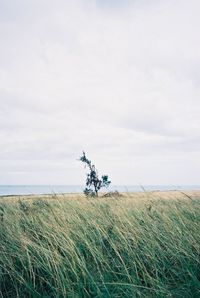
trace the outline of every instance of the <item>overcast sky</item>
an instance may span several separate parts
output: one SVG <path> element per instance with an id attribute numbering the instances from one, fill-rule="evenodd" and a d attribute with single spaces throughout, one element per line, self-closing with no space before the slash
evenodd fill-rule
<path id="1" fill-rule="evenodd" d="M 200 0 L 131 0 L 0 0 L 0 184 L 83 184 L 85 179 L 85 168 L 77 160 L 83 149 L 96 165 L 100 174 L 108 174 L 113 184 L 168 184 L 172 185 L 191 184 L 199 184 L 200 160 L 200 24 Z"/>

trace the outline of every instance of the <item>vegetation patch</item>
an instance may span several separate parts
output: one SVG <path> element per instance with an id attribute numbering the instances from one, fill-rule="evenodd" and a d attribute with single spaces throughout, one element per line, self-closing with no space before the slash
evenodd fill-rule
<path id="1" fill-rule="evenodd" d="M 200 297 L 200 200 L 186 198 L 169 200 L 149 198 L 141 200 L 127 196 L 117 196 L 117 200 L 113 196 L 94 198 L 68 199 L 56 197 L 49 199 L 10 200 L 0 199 L 0 297 L 145 297 L 150 298 L 159 297 Z"/>

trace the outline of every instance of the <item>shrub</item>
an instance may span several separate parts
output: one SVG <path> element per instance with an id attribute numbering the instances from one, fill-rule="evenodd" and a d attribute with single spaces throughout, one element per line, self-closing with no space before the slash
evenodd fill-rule
<path id="1" fill-rule="evenodd" d="M 103 187 L 107 187 L 110 185 L 111 181 L 108 180 L 108 176 L 106 175 L 102 175 L 101 179 L 98 178 L 98 173 L 95 167 L 91 162 L 86 156 L 84 150 L 82 155 L 79 160 L 83 162 L 88 168 L 89 169 L 89 173 L 87 174 L 86 185 L 85 189 L 84 190 L 84 194 L 87 196 L 98 196 L 98 191 Z"/>

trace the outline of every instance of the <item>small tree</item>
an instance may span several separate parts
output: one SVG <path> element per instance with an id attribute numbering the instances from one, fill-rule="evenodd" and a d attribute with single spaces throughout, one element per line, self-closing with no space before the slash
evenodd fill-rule
<path id="1" fill-rule="evenodd" d="M 110 185 L 111 181 L 108 181 L 108 177 L 107 175 L 103 175 L 100 180 L 98 177 L 98 173 L 94 165 L 92 165 L 91 161 L 87 158 L 84 151 L 83 150 L 83 155 L 81 156 L 79 160 L 83 162 L 89 169 L 90 172 L 87 175 L 86 183 L 86 187 L 84 190 L 84 194 L 87 196 L 98 196 L 98 191 L 103 187 L 107 187 Z"/>

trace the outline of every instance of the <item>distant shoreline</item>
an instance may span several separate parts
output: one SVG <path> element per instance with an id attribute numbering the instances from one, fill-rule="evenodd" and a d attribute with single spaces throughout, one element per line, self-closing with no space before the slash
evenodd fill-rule
<path id="1" fill-rule="evenodd" d="M 46 195 L 50 196 L 51 195 L 59 194 L 63 195 L 72 194 L 79 194 L 83 193 L 84 185 L 0 185 L 0 197 L 23 196 Z M 200 185 L 160 185 L 111 185 L 107 190 L 106 188 L 102 189 L 102 193 L 113 191 L 117 191 L 121 193 L 132 193 L 153 192 L 157 192 L 170 191 L 168 192 L 177 191 L 175 192 L 182 191 L 200 191 Z"/>
<path id="2" fill-rule="evenodd" d="M 200 190 L 167 190 L 169 191 L 161 190 L 151 190 L 153 191 L 127 192 L 119 192 L 119 193 L 122 197 L 128 197 L 136 199 L 136 198 L 141 199 L 149 197 L 149 198 L 162 199 L 200 199 Z M 0 195 L 0 199 L 9 199 L 13 200 L 24 199 L 57 199 L 81 199 L 86 197 L 83 193 L 62 193 L 54 194 L 50 193 L 52 194 L 39 194 L 11 195 Z M 94 198 L 94 200 L 97 199 L 109 199 L 109 197 L 102 196 L 105 194 L 110 192 L 100 192 L 98 198 Z M 118 197 L 113 193 L 111 191 L 110 196 L 112 198 Z"/>

